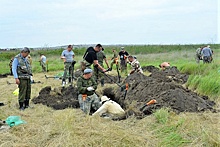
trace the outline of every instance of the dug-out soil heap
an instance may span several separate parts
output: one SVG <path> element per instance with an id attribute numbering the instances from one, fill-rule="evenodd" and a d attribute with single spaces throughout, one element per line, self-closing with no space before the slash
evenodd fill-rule
<path id="1" fill-rule="evenodd" d="M 114 84 L 114 86 L 107 88 L 103 90 L 103 95 L 107 95 L 109 97 L 113 100 L 117 102 L 127 111 L 131 110 L 135 112 L 141 113 L 146 115 L 151 114 L 154 110 L 162 108 L 162 107 L 169 108 L 177 113 L 182 112 L 199 112 L 207 110 L 216 111 L 212 108 L 215 104 L 214 102 L 209 100 L 207 96 L 200 96 L 196 93 L 181 86 L 187 81 L 189 75 L 182 74 L 178 71 L 176 67 L 173 67 L 164 71 L 162 71 L 157 68 L 153 66 L 142 67 L 144 71 L 148 70 L 151 74 L 150 76 L 146 76 L 143 74 L 135 73 L 125 78 L 123 82 L 121 87 L 115 86 L 114 82 L 117 82 L 117 77 L 112 76 L 108 76 L 114 80 L 107 81 Z M 34 104 L 40 103 L 46 105 L 55 109 L 64 109 L 70 107 L 75 108 L 79 108 L 78 100 L 77 95 L 77 87 L 71 87 L 63 88 L 59 87 L 52 90 L 50 86 L 44 88 L 40 91 L 39 95 L 32 100 Z M 147 106 L 140 111 L 140 108 L 145 105 L 149 101 L 153 99 L 157 100 L 157 103 L 152 105 Z M 127 82 L 129 86 L 127 92 L 124 86 Z"/>

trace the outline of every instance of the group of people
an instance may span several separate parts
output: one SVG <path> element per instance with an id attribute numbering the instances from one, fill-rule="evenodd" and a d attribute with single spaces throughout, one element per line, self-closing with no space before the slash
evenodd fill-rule
<path id="1" fill-rule="evenodd" d="M 129 75 L 135 72 L 143 73 L 140 64 L 135 57 L 128 54 L 124 49 L 124 47 L 122 47 L 120 52 L 117 54 L 115 49 L 113 49 L 113 56 L 112 61 L 110 67 L 105 54 L 104 49 L 101 44 L 98 44 L 94 47 L 88 47 L 83 56 L 83 60 L 81 63 L 81 67 L 82 75 L 77 79 L 78 97 L 79 102 L 81 110 L 87 114 L 90 114 L 92 109 L 96 111 L 93 115 L 99 114 L 101 116 L 106 116 L 111 117 L 115 119 L 119 118 L 120 119 L 124 117 L 125 113 L 119 104 L 111 100 L 105 96 L 102 96 L 101 99 L 96 95 L 95 91 L 97 87 L 99 80 L 100 79 L 101 86 L 104 86 L 104 75 L 106 71 L 111 71 L 114 64 L 116 64 L 116 69 L 118 66 L 118 55 L 120 59 L 120 67 L 121 71 L 127 70 L 127 61 L 131 64 L 132 69 Z M 74 53 L 72 50 L 72 45 L 69 45 L 66 50 L 63 51 L 61 55 L 61 59 L 63 59 L 65 68 L 64 69 L 64 73 L 62 81 L 62 86 L 68 83 L 65 81 L 67 77 L 67 73 L 72 74 L 74 65 L 76 63 L 74 60 Z M 104 68 L 104 61 L 107 66 L 107 69 Z M 71 78 L 69 78 L 70 83 Z"/>
<path id="2" fill-rule="evenodd" d="M 117 103 L 106 96 L 102 96 L 101 99 L 96 95 L 95 91 L 97 88 L 98 82 L 97 84 L 98 76 L 100 76 L 96 74 L 100 73 L 101 75 L 101 83 L 102 87 L 104 85 L 104 81 L 103 76 L 104 72 L 112 70 L 111 69 L 113 64 L 112 63 L 110 68 L 104 53 L 104 49 L 101 44 L 98 44 L 94 47 L 90 47 L 88 48 L 83 56 L 83 60 L 81 63 L 81 69 L 83 73 L 84 74 L 77 79 L 77 83 L 78 93 L 79 91 L 78 97 L 80 108 L 85 114 L 90 114 L 92 108 L 95 112 L 91 115 L 95 116 L 96 115 L 102 116 L 109 117 L 113 119 L 121 119 L 125 118 L 125 112 L 118 103 Z M 105 69 L 103 65 L 103 60 L 104 60 L 108 68 L 109 69 Z M 114 55 L 114 60 L 116 57 L 116 55 Z M 93 66 L 94 71 L 93 73 L 92 67 Z M 115 50 L 112 51 L 115 52 Z M 94 77 L 93 75 L 94 72 Z"/>
<path id="3" fill-rule="evenodd" d="M 109 65 L 104 52 L 104 49 L 101 44 L 98 44 L 94 47 L 90 47 L 86 50 L 81 63 L 81 67 L 82 75 L 77 79 L 78 97 L 80 109 L 87 114 L 90 114 L 92 109 L 96 112 L 92 115 L 106 116 L 114 119 L 121 119 L 125 117 L 125 112 L 120 105 L 112 100 L 106 96 L 98 97 L 95 92 L 97 88 L 99 75 L 101 81 L 101 85 L 104 86 L 104 76 L 105 72 L 112 70 L 114 63 L 117 69 L 119 67 L 122 72 L 127 69 L 127 63 L 129 63 L 132 68 L 128 75 L 129 76 L 136 72 L 143 73 L 141 66 L 136 57 L 129 55 L 127 51 L 126 52 L 123 46 L 118 54 L 114 48 L 113 51 L 113 55 L 111 64 Z M 25 48 L 21 50 L 20 54 L 16 55 L 13 60 L 12 65 L 12 72 L 14 76 L 16 84 L 18 84 L 19 88 L 19 94 L 18 99 L 19 105 L 19 109 L 23 110 L 29 107 L 29 103 L 31 91 L 31 81 L 32 71 L 30 62 L 28 59 L 30 52 L 29 48 L 25 47 Z M 72 45 L 68 45 L 67 49 L 62 51 L 61 58 L 64 63 L 64 73 L 62 81 L 63 86 L 68 83 L 66 80 L 67 78 L 70 83 L 71 82 L 75 63 L 74 59 L 75 53 L 72 51 L 73 47 Z M 43 72 L 46 70 L 45 65 L 46 61 L 46 57 L 42 54 L 41 55 L 40 59 L 41 63 Z M 103 64 L 105 60 L 108 69 L 105 69 Z M 119 66 L 119 59 L 120 61 L 120 67 Z"/>
<path id="4" fill-rule="evenodd" d="M 205 46 L 204 46 L 197 48 L 196 52 L 196 56 L 195 56 L 197 64 L 198 63 L 200 63 L 200 60 L 203 60 L 203 63 L 211 63 L 213 59 L 212 56 L 213 52 L 210 47 L 209 45 Z"/>

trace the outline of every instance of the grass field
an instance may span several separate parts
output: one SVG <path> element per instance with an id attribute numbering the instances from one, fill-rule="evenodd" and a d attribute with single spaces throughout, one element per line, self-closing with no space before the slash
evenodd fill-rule
<path id="1" fill-rule="evenodd" d="M 34 107 L 21 111 L 18 110 L 17 97 L 11 93 L 18 87 L 14 84 L 8 85 L 6 81 L 14 82 L 13 76 L 0 79 L 1 99 L 6 105 L 0 108 L 0 119 L 4 120 L 11 115 L 18 115 L 28 123 L 13 127 L 6 131 L 1 131 L 0 136 L 0 146 L 5 147 L 24 146 L 29 147 L 39 147 L 43 146 L 47 147 L 86 146 L 102 146 L 106 147 L 111 146 L 154 146 L 164 146 L 168 147 L 179 146 L 191 146 L 199 147 L 203 146 L 212 147 L 216 147 L 220 146 L 220 113 L 213 113 L 209 112 L 199 113 L 183 113 L 177 114 L 168 109 L 162 109 L 158 110 L 151 115 L 140 120 L 132 117 L 122 121 L 112 121 L 107 119 L 96 117 L 86 116 L 78 109 L 54 110 L 43 105 L 31 105 Z M 217 103 L 216 109 L 219 109 L 220 103 L 220 78 L 219 67 L 220 61 L 219 57 L 220 53 L 220 48 L 215 48 L 214 63 L 210 64 L 196 64 L 194 58 L 195 50 L 191 49 L 187 50 L 181 47 L 180 51 L 178 48 L 172 51 L 166 52 L 159 51 L 159 49 L 155 52 L 146 52 L 141 54 L 139 51 L 133 51 L 132 54 L 136 55 L 142 66 L 151 65 L 158 66 L 161 62 L 166 61 L 170 62 L 172 66 L 176 66 L 183 72 L 191 74 L 186 86 L 202 95 L 206 94 Z M 61 86 L 61 81 L 52 79 L 45 79 L 44 74 L 39 72 L 41 69 L 38 62 L 38 54 L 33 53 L 33 61 L 34 81 L 40 80 L 44 84 L 32 84 L 32 98 L 38 95 L 39 91 L 44 87 L 49 85 L 53 88 Z M 62 71 L 64 65 L 57 54 L 48 55 L 50 73 L 47 74 L 52 76 Z M 1 60 L 1 73 L 6 73 L 8 70 L 8 60 Z M 76 56 L 77 66 L 82 57 L 82 55 Z M 107 59 L 113 55 L 107 52 Z"/>

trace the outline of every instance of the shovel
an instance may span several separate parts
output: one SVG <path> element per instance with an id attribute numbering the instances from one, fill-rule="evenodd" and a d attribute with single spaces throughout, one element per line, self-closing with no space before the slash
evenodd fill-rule
<path id="1" fill-rule="evenodd" d="M 142 111 L 145 107 L 156 103 L 157 102 L 154 98 L 153 100 L 151 100 L 145 104 L 144 105 L 144 106 L 140 108 L 140 111 Z"/>

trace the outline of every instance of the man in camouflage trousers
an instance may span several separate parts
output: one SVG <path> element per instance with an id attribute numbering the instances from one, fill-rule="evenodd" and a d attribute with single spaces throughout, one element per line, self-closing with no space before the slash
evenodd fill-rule
<path id="1" fill-rule="evenodd" d="M 95 90 L 97 89 L 97 84 L 95 80 L 92 76 L 92 69 L 85 69 L 82 76 L 80 76 L 77 80 L 77 86 L 79 93 L 78 98 L 81 111 L 82 110 L 87 114 L 89 114 L 91 109 L 91 107 L 96 111 L 101 106 L 99 97 L 95 94 Z"/>
<path id="2" fill-rule="evenodd" d="M 103 59 L 104 60 L 108 68 L 109 68 L 109 66 L 108 62 L 106 58 L 106 56 L 104 52 L 104 48 L 102 48 L 102 50 L 96 53 L 98 61 L 99 64 L 103 67 L 104 67 L 103 63 Z M 96 80 L 97 84 L 98 83 L 98 79 L 100 78 L 101 86 L 104 86 L 104 74 L 99 69 L 94 67 L 94 72 Z"/>
<path id="3" fill-rule="evenodd" d="M 75 55 L 73 51 L 71 50 L 73 49 L 72 45 L 68 45 L 67 49 L 62 51 L 61 58 L 63 60 L 64 64 L 64 72 L 62 80 L 62 85 L 64 88 L 65 84 L 68 84 L 67 80 L 66 82 L 67 74 L 68 73 L 69 73 L 69 77 L 68 78 L 69 82 L 72 82 L 72 78 L 74 77 L 71 77 L 73 72 L 73 67 L 75 63 L 74 59 L 74 55 Z"/>
<path id="4" fill-rule="evenodd" d="M 12 65 L 12 70 L 15 80 L 16 84 L 18 85 L 19 91 L 18 99 L 19 103 L 19 108 L 20 110 L 24 110 L 24 109 L 29 107 L 29 102 L 31 95 L 31 80 L 32 72 L 30 64 L 27 59 L 26 57 L 30 54 L 30 52 L 29 48 L 25 47 L 25 48 L 21 50 L 21 53 L 15 56 Z"/>

